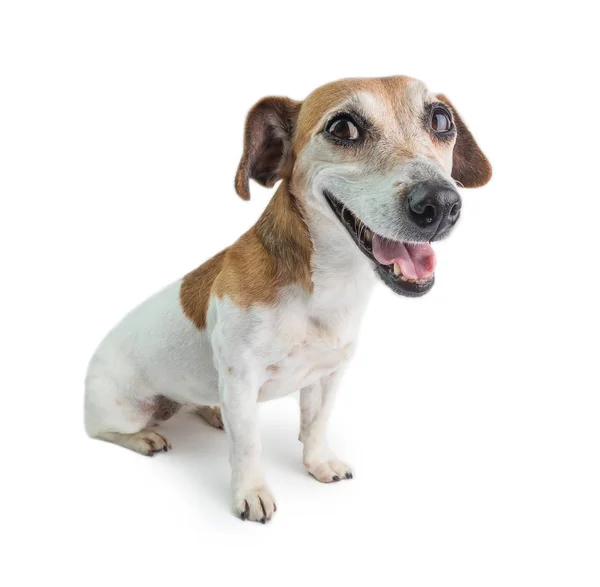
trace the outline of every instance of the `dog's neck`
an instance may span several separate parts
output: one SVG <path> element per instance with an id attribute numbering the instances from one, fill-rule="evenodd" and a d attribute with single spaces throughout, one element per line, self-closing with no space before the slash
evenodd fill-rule
<path id="1" fill-rule="evenodd" d="M 312 294 L 311 261 L 313 253 L 313 244 L 311 240 L 302 205 L 290 191 L 285 180 L 279 187 L 262 214 L 255 226 L 256 233 L 262 245 L 273 260 L 279 278 L 285 282 L 298 283 Z"/>
<path id="2" fill-rule="evenodd" d="M 274 260 L 281 275 L 296 278 L 291 280 L 301 284 L 315 298 L 324 297 L 338 300 L 346 306 L 351 299 L 344 296 L 345 289 L 353 293 L 357 304 L 362 305 L 367 299 L 375 281 L 375 276 L 372 266 L 324 201 L 321 206 L 309 204 L 314 195 L 306 193 L 296 193 L 284 179 L 255 226 L 257 234 L 263 245 Z"/>

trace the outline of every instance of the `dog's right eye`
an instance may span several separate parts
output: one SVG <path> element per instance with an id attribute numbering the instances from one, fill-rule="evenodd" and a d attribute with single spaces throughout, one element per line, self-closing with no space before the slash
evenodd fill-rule
<path id="1" fill-rule="evenodd" d="M 345 116 L 333 120 L 328 125 L 326 129 L 329 134 L 338 139 L 346 141 L 353 141 L 359 139 L 359 131 L 357 126 L 351 118 Z"/>

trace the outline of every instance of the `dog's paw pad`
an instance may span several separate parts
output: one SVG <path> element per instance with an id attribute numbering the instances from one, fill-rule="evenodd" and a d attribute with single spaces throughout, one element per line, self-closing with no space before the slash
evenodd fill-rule
<path id="1" fill-rule="evenodd" d="M 264 485 L 248 491 L 236 498 L 234 504 L 235 513 L 243 520 L 257 521 L 263 524 L 270 520 L 277 509 L 274 499 L 269 489 Z"/>

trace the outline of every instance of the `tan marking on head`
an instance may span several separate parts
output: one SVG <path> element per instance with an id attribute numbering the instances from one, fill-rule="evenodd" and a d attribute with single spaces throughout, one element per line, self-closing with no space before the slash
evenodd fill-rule
<path id="1" fill-rule="evenodd" d="M 302 104 L 298 119 L 296 132 L 294 138 L 294 150 L 297 154 L 308 141 L 312 135 L 319 130 L 325 116 L 349 102 L 357 102 L 361 94 L 371 96 L 378 108 L 384 108 L 385 115 L 394 117 L 403 111 L 401 96 L 424 89 L 422 82 L 406 76 L 396 76 L 385 78 L 352 78 L 339 80 L 325 85 L 312 92 Z"/>
<path id="2" fill-rule="evenodd" d="M 234 370 L 234 368 L 232 367 L 228 367 L 228 372 L 229 374 L 233 374 Z"/>
<path id="3" fill-rule="evenodd" d="M 273 365 L 269 365 L 267 368 L 267 371 L 273 374 L 275 374 L 279 372 L 280 368 L 278 365 L 274 364 Z"/>

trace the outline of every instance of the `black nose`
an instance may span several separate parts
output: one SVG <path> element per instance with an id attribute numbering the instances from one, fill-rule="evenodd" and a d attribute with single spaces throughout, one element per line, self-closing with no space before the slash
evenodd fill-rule
<path id="1" fill-rule="evenodd" d="M 409 216 L 414 223 L 421 228 L 433 228 L 433 234 L 439 234 L 456 223 L 460 215 L 461 201 L 459 194 L 451 186 L 430 182 L 420 182 L 411 188 L 407 196 L 409 212 Z"/>

